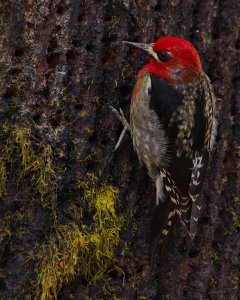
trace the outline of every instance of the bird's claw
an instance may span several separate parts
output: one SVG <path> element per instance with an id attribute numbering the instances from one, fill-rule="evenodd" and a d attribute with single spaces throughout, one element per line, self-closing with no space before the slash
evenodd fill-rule
<path id="1" fill-rule="evenodd" d="M 124 114 L 121 108 L 120 107 L 119 112 L 114 108 L 115 107 L 109 106 L 112 111 L 121 122 L 123 125 L 123 126 L 127 128 L 128 129 L 125 129 L 130 131 L 130 126 L 124 115 Z"/>
<path id="2" fill-rule="evenodd" d="M 126 132 L 126 131 L 130 131 L 130 126 L 125 117 L 123 112 L 121 108 L 119 109 L 119 113 L 114 107 L 110 106 L 109 106 L 112 111 L 121 122 L 122 123 L 124 127 L 117 142 L 113 151 L 116 151 L 120 145 L 124 136 Z"/>

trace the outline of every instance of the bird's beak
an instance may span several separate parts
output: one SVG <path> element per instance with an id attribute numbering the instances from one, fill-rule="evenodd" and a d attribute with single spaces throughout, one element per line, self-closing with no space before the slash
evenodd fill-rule
<path id="1" fill-rule="evenodd" d="M 149 50 L 152 46 L 152 44 L 136 43 L 135 42 L 123 41 L 124 44 L 130 45 L 142 50 L 147 51 L 145 52 L 149 52 Z"/>
<path id="2" fill-rule="evenodd" d="M 123 41 L 123 43 L 128 45 L 133 46 L 146 52 L 150 55 L 154 57 L 154 58 L 158 60 L 157 54 L 153 51 L 153 43 L 147 44 L 141 43 L 137 43 L 133 42 Z"/>

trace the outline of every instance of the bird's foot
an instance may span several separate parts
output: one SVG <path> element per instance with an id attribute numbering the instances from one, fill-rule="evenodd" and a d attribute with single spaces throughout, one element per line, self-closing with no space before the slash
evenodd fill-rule
<path id="1" fill-rule="evenodd" d="M 122 123 L 124 127 L 118 140 L 118 142 L 117 142 L 113 151 L 116 151 L 120 145 L 124 136 L 126 132 L 126 131 L 130 131 L 130 126 L 125 117 L 123 112 L 121 108 L 120 107 L 119 112 L 114 108 L 111 106 L 109 106 L 112 111 L 121 122 Z"/>

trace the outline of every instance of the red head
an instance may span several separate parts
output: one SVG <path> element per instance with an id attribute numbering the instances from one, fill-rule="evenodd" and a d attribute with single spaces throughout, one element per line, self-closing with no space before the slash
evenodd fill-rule
<path id="1" fill-rule="evenodd" d="M 202 69 L 200 59 L 198 54 L 196 50 L 193 45 L 189 42 L 183 39 L 169 36 L 167 36 L 158 39 L 155 43 L 151 44 L 147 44 L 127 43 L 142 49 L 148 52 L 152 57 L 149 61 L 147 65 L 141 70 L 139 75 L 145 72 L 150 72 L 166 80 L 170 81 L 174 83 L 189 83 L 198 80 L 202 73 Z"/>

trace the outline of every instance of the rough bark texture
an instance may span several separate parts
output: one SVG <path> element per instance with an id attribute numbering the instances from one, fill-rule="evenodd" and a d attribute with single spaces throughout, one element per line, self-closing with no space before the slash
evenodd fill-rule
<path id="1" fill-rule="evenodd" d="M 71 223 L 81 228 L 81 222 L 91 227 L 91 214 L 79 208 L 85 190 L 79 182 L 86 183 L 89 172 L 98 178 L 96 185 L 110 184 L 118 189 L 117 214 L 123 216 L 125 221 L 120 234 L 120 241 L 115 251 L 115 259 L 109 263 L 107 271 L 96 281 L 87 280 L 81 271 L 81 265 L 75 268 L 75 274 L 57 285 L 58 299 L 155 299 L 237 299 L 240 294 L 239 284 L 240 270 L 239 258 L 240 238 L 240 185 L 239 181 L 240 131 L 240 2 L 236 0 L 189 0 L 113 1 L 55 0 L 1 0 L 0 5 L 0 82 L 1 104 L 0 113 L 1 157 L 0 243 L 1 270 L 0 291 L 1 299 L 30 299 L 34 297 L 45 299 L 39 279 L 39 265 L 44 257 L 40 249 L 51 240 L 58 239 L 59 226 Z M 219 123 L 216 150 L 213 154 L 205 184 L 205 208 L 199 224 L 196 238 L 191 244 L 181 225 L 176 222 L 161 260 L 154 270 L 150 270 L 148 256 L 149 227 L 155 201 L 155 189 L 145 170 L 141 168 L 132 147 L 130 136 L 126 136 L 120 148 L 114 154 L 112 151 L 122 128 L 121 124 L 111 112 L 108 106 L 121 107 L 128 118 L 129 112 L 129 103 L 136 73 L 147 59 L 141 52 L 122 45 L 122 41 L 151 42 L 163 35 L 172 35 L 185 38 L 193 42 L 200 54 L 204 70 L 212 80 L 218 100 Z M 63 259 L 58 262 L 58 277 L 68 265 Z M 42 167 L 35 167 L 38 160 L 42 162 Z"/>

